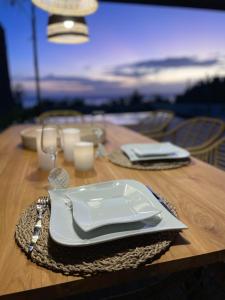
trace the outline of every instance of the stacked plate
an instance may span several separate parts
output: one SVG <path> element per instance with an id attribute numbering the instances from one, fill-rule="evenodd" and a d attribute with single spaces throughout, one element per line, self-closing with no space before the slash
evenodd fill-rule
<path id="1" fill-rule="evenodd" d="M 172 160 L 180 160 L 187 159 L 190 157 L 190 153 L 186 150 L 175 145 L 169 142 L 165 142 L 163 143 L 158 143 L 136 144 L 126 144 L 121 146 L 121 150 L 125 153 L 131 162 L 151 161 Z"/>
<path id="2" fill-rule="evenodd" d="M 49 191 L 51 203 L 50 234 L 53 240 L 58 243 L 67 246 L 86 246 L 109 241 L 142 234 L 146 234 L 168 230 L 179 230 L 187 228 L 184 224 L 175 217 L 167 208 L 146 186 L 139 182 L 132 180 L 117 180 L 67 189 L 53 190 Z"/>

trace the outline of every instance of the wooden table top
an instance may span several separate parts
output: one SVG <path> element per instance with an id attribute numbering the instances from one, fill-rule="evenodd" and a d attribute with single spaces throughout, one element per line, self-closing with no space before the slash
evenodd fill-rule
<path id="1" fill-rule="evenodd" d="M 112 164 L 105 159 L 97 159 L 95 165 L 95 171 L 91 172 L 86 178 L 76 176 L 75 171 L 72 165 L 65 165 L 61 156 L 59 160 L 59 165 L 63 165 L 71 175 L 71 185 L 75 186 L 109 180 L 118 179 L 135 179 L 151 187 L 176 206 L 180 218 L 189 228 L 182 232 L 174 245 L 160 258 L 152 263 L 134 270 L 104 274 L 84 279 L 55 273 L 44 268 L 40 267 L 28 260 L 15 243 L 14 238 L 15 226 L 23 209 L 41 195 L 46 194 L 47 173 L 37 169 L 37 157 L 35 152 L 21 148 L 19 132 L 26 126 L 13 126 L 0 134 L 0 254 L 0 296 L 4 298 L 13 297 L 21 299 L 38 299 L 42 296 L 52 298 L 93 291 L 99 288 L 105 288 L 165 272 L 171 272 L 212 263 L 225 259 L 225 172 L 215 168 L 195 159 L 190 166 L 172 170 L 158 171 L 142 171 L 123 168 Z M 125 143 L 138 142 L 148 142 L 149 139 L 125 128 L 114 125 L 107 125 L 107 150 L 112 150 Z"/>

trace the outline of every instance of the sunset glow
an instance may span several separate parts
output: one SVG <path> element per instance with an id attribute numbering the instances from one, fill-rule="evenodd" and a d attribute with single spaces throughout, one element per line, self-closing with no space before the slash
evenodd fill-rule
<path id="1" fill-rule="evenodd" d="M 37 8 L 39 54 L 42 96 L 55 97 L 62 95 L 70 97 L 87 97 L 91 96 L 98 97 L 110 97 L 128 94 L 137 88 L 143 94 L 168 93 L 179 93 L 190 84 L 202 79 L 217 75 L 225 76 L 224 57 L 225 41 L 223 37 L 225 29 L 225 13 L 190 9 L 165 8 L 154 6 L 148 6 L 121 4 L 101 4 L 97 13 L 88 17 L 87 21 L 90 31 L 90 42 L 83 45 L 55 45 L 47 42 L 46 37 L 47 14 Z M 14 84 L 22 84 L 26 95 L 32 95 L 34 90 L 31 40 L 30 39 L 31 33 L 29 21 L 29 2 L 21 8 L 11 7 L 1 4 L 0 19 L 6 30 L 9 57 L 10 71 Z"/>

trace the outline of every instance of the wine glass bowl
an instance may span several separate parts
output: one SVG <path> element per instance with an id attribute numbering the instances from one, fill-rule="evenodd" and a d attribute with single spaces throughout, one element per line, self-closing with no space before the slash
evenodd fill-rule
<path id="1" fill-rule="evenodd" d="M 57 147 L 57 143 L 58 131 L 56 127 L 55 127 L 44 125 L 42 129 L 42 140 L 41 138 L 42 151 L 49 154 L 56 153 Z"/>
<path id="2" fill-rule="evenodd" d="M 51 155 L 52 159 L 54 161 L 54 165 L 55 167 L 56 160 L 56 156 L 59 149 L 58 148 L 58 129 L 56 126 L 48 125 L 43 125 L 42 129 L 41 142 L 41 147 L 43 152 Z"/>

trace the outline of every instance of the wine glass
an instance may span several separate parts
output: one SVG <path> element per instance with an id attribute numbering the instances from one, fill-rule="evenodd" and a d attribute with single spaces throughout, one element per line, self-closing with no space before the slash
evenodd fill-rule
<path id="1" fill-rule="evenodd" d="M 106 155 L 106 151 L 104 145 L 103 146 L 102 141 L 104 133 L 104 132 L 102 128 L 96 128 L 98 127 L 94 128 L 93 127 L 93 132 L 95 136 L 97 145 L 96 154 L 95 153 L 96 158 L 99 157 L 105 157 Z"/>
<path id="2" fill-rule="evenodd" d="M 48 178 L 50 185 L 54 187 L 55 188 L 66 188 L 69 184 L 69 175 L 67 171 L 65 169 L 56 167 L 56 163 L 57 153 L 61 150 L 59 140 L 59 128 L 55 125 L 43 125 L 42 129 L 41 140 L 41 148 L 44 153 L 49 154 L 51 158 L 53 161 L 53 168 L 50 172 Z"/>
<path id="3" fill-rule="evenodd" d="M 103 110 L 96 110 L 92 111 L 92 126 L 95 127 L 99 125 L 100 122 L 101 124 L 101 125 L 104 129 L 105 127 L 105 111 Z"/>
<path id="4" fill-rule="evenodd" d="M 50 155 L 54 163 L 54 169 L 56 166 L 56 158 L 58 150 L 58 130 L 56 126 L 50 125 L 43 125 L 42 129 L 41 142 L 41 148 L 43 152 Z"/>

